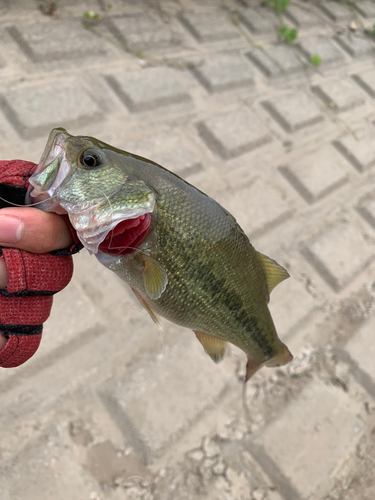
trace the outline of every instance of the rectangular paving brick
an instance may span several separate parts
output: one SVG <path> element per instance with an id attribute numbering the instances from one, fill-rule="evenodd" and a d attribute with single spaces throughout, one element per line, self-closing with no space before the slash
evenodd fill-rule
<path id="1" fill-rule="evenodd" d="M 373 317 L 360 328 L 360 329 L 351 339 L 346 346 L 346 350 L 354 361 L 358 364 L 359 368 L 369 375 L 373 382 L 375 382 L 375 361 L 374 363 L 375 355 L 375 322 Z"/>
<path id="2" fill-rule="evenodd" d="M 269 132 L 256 115 L 245 106 L 227 113 L 211 117 L 198 123 L 197 126 L 199 133 L 210 149 L 221 156 L 225 159 L 229 159 L 243 154 L 270 142 L 272 138 Z"/>
<path id="3" fill-rule="evenodd" d="M 339 21 L 346 21 L 354 18 L 353 12 L 346 3 L 342 3 L 334 1 L 327 1 L 317 5 L 330 19 L 336 22 Z"/>
<path id="4" fill-rule="evenodd" d="M 343 154 L 358 171 L 363 172 L 375 165 L 375 137 L 364 130 L 361 130 L 347 135 L 339 140 L 332 142 L 339 152 Z"/>
<path id="5" fill-rule="evenodd" d="M 20 142 L 19 139 L 19 135 L 14 128 L 10 126 L 9 122 L 6 117 L 3 110 L 2 110 L 0 114 L 0 145 L 8 145 L 12 143 L 16 144 Z M 37 151 L 37 153 L 33 160 L 38 161 L 40 158 L 41 151 L 43 151 L 45 144 Z M 32 151 L 29 145 L 25 147 L 28 152 L 29 156 L 24 156 L 31 158 L 30 155 L 35 153 L 35 150 Z M 26 140 L 21 147 L 17 148 L 19 152 L 21 158 L 23 157 L 21 154 L 22 146 L 26 144 Z"/>
<path id="6" fill-rule="evenodd" d="M 174 346 L 166 346 L 162 359 L 147 359 L 137 365 L 133 373 L 128 371 L 124 377 L 118 378 L 104 387 L 101 392 L 104 403 L 125 436 L 133 441 L 133 446 L 147 462 L 191 426 L 207 406 L 212 405 L 223 394 L 231 379 L 223 365 L 215 365 L 206 354 L 192 332 L 177 330 L 175 334 L 180 336 L 179 340 Z"/>
<path id="7" fill-rule="evenodd" d="M 229 14 L 218 12 L 211 12 L 209 13 L 186 13 L 180 16 L 180 20 L 190 33 L 200 42 L 208 42 L 227 41 L 240 38 L 240 34 L 232 22 Z"/>
<path id="8" fill-rule="evenodd" d="M 375 193 L 370 193 L 370 194 L 365 197 L 365 198 L 361 200 L 357 208 L 358 211 L 367 222 L 375 229 Z"/>
<path id="9" fill-rule="evenodd" d="M 255 458 L 264 463 L 269 462 L 273 463 L 268 472 L 276 487 L 280 490 L 287 490 L 285 483 L 289 484 L 289 494 L 283 497 L 289 500 L 326 498 L 324 494 L 330 486 L 332 476 L 345 459 L 350 457 L 355 450 L 364 430 L 364 423 L 359 414 L 362 406 L 341 389 L 324 383 L 320 380 L 314 379 L 306 386 L 304 390 L 262 433 L 257 439 L 253 438 L 254 444 L 250 443 L 250 450 Z M 283 476 L 285 484 L 281 483 Z"/>
<path id="10" fill-rule="evenodd" d="M 287 219 L 290 215 L 290 208 L 280 192 L 263 179 L 257 178 L 250 185 L 236 191 L 227 193 L 221 196 L 218 200 L 236 219 L 242 228 L 250 238 L 259 236 L 272 229 Z"/>
<path id="11" fill-rule="evenodd" d="M 106 44 L 92 33 L 88 30 L 84 29 L 80 22 L 69 19 L 59 19 L 59 21 L 51 20 L 49 22 L 29 24 L 21 27 L 19 25 L 10 27 L 9 32 L 21 49 L 33 62 L 38 63 L 49 61 L 79 59 L 106 54 Z"/>
<path id="12" fill-rule="evenodd" d="M 322 26 L 322 22 L 320 17 L 316 15 L 311 6 L 306 4 L 298 5 L 292 5 L 291 3 L 285 11 L 285 16 L 291 20 L 298 28 L 305 29 Z"/>
<path id="13" fill-rule="evenodd" d="M 375 41 L 371 38 L 367 36 L 359 34 L 358 35 L 349 33 L 350 34 L 342 34 L 335 37 L 335 38 L 342 48 L 350 55 L 354 58 L 359 58 L 372 57 L 375 53 Z"/>
<path id="14" fill-rule="evenodd" d="M 26 444 L 10 463 L 2 463 L 2 473 L 0 475 L 1 500 L 19 500 L 23 499 L 34 500 L 45 498 L 57 500 L 63 500 L 67 498 L 71 500 L 79 500 L 93 498 L 100 500 L 100 487 L 94 478 L 83 472 L 77 457 L 77 450 L 73 448 L 64 419 L 60 418 L 58 422 L 50 425 L 40 433 L 39 428 L 40 424 L 35 426 L 33 433 L 34 437 L 30 441 L 25 435 L 22 439 Z"/>
<path id="15" fill-rule="evenodd" d="M 278 21 L 276 16 L 271 12 L 267 9 L 263 8 L 255 9 L 248 8 L 250 9 L 239 9 L 238 13 L 240 17 L 240 21 L 252 32 L 256 34 L 268 34 L 272 33 L 277 25 Z"/>
<path id="16" fill-rule="evenodd" d="M 77 6 L 77 0 L 62 0 L 64 1 L 59 3 L 61 7 L 67 7 L 71 8 L 70 13 L 74 12 L 79 15 L 86 11 L 95 8 L 95 0 L 81 0 Z M 32 3 L 30 6 L 28 0 L 15 0 L 13 3 L 18 4 L 19 8 L 23 7 L 25 10 L 25 7 L 29 7 L 30 11 L 33 9 Z M 44 8 L 42 12 L 46 15 L 54 14 L 49 11 L 48 7 L 53 10 L 53 6 L 47 5 L 45 9 Z M 57 11 L 61 16 L 61 12 L 63 9 Z"/>
<path id="17" fill-rule="evenodd" d="M 312 203 L 326 196 L 348 181 L 345 169 L 347 162 L 331 145 L 322 148 L 318 151 L 312 154 L 304 156 L 301 160 L 294 161 L 292 165 L 281 167 L 280 170 L 286 178 L 308 203 Z"/>
<path id="18" fill-rule="evenodd" d="M 346 222 L 339 222 L 334 225 L 324 230 L 311 241 L 303 250 L 303 254 L 329 284 L 335 292 L 339 292 L 343 289 L 355 278 L 356 278 L 375 257 L 374 248 L 365 238 L 357 224 Z"/>
<path id="19" fill-rule="evenodd" d="M 127 329 L 130 318 L 136 314 L 136 308 L 134 307 L 135 299 L 128 286 L 117 276 L 98 262 L 94 255 L 89 255 L 87 251 L 83 250 L 73 258 L 75 266 L 74 274 L 74 278 L 82 289 L 86 291 L 87 295 L 95 305 L 97 319 L 101 317 L 105 318 L 110 328 L 117 328 L 122 331 Z M 148 320 L 146 311 L 144 313 Z M 143 313 L 143 309 L 138 310 Z M 120 327 L 117 326 L 120 321 Z"/>
<path id="20" fill-rule="evenodd" d="M 110 32 L 122 43 L 133 50 L 147 50 L 155 48 L 164 48 L 173 45 L 175 46 L 181 43 L 181 37 L 177 32 L 172 30 L 170 24 L 160 22 L 157 19 L 142 15 L 135 17 L 117 17 L 110 18 L 108 25 Z"/>
<path id="21" fill-rule="evenodd" d="M 306 289 L 307 288 L 293 276 L 275 288 L 272 292 L 271 298 L 269 306 L 277 331 L 282 339 L 291 332 L 303 325 L 304 321 L 314 310 L 317 305 L 314 299 Z M 289 271 L 293 274 L 291 270 Z"/>
<path id="22" fill-rule="evenodd" d="M 225 480 L 223 476 L 213 479 L 205 494 L 199 497 L 192 493 L 184 498 L 188 500 L 196 499 L 203 500 L 250 500 L 249 494 L 250 488 L 248 477 L 252 477 L 252 471 L 246 470 L 246 474 L 236 466 L 235 468 L 228 468 L 225 473 Z M 274 496 L 273 490 L 270 495 L 263 490 L 256 488 L 252 490 L 255 491 L 253 498 L 267 498 L 267 500 L 284 500 L 278 495 Z M 222 462 L 218 462 L 219 465 L 214 465 L 214 477 L 221 468 L 222 470 Z M 245 468 L 243 462 L 242 457 L 237 459 L 241 464 L 241 469 Z M 200 467 L 198 460 L 196 467 Z M 208 475 L 206 471 L 202 475 Z M 254 482 L 253 480 L 252 489 L 254 486 Z M 172 498 L 167 500 L 173 500 Z M 197 479 L 197 484 L 199 484 Z"/>
<path id="23" fill-rule="evenodd" d="M 237 451 L 236 456 L 232 458 L 241 463 L 241 468 L 245 473 L 245 477 L 249 478 L 251 477 L 252 500 L 285 500 L 285 497 L 281 497 L 281 492 L 277 490 L 274 484 L 266 474 L 259 464 L 253 457 L 246 448 L 246 443 L 242 439 L 243 449 Z M 247 487 L 242 491 L 242 495 L 240 494 L 237 496 L 230 495 L 230 500 L 247 500 L 249 497 L 249 481 Z M 209 500 L 224 500 L 225 497 L 221 497 L 217 494 L 209 498 Z M 240 476 L 238 479 L 242 479 Z"/>
<path id="24" fill-rule="evenodd" d="M 341 79 L 339 80 L 329 80 L 317 86 L 312 87 L 312 89 L 325 103 L 329 107 L 335 111 L 340 112 L 346 111 L 364 104 L 365 101 L 362 95 L 348 81 Z"/>
<path id="25" fill-rule="evenodd" d="M 276 121 L 288 132 L 291 133 L 307 127 L 324 120 L 325 119 L 317 107 L 300 89 L 277 96 L 273 97 L 268 100 L 263 102 L 262 104 Z"/>
<path id="26" fill-rule="evenodd" d="M 375 70 L 371 70 L 365 72 L 354 75 L 353 74 L 353 79 L 373 98 L 375 98 Z"/>
<path id="27" fill-rule="evenodd" d="M 175 173 L 183 177 L 196 172 L 202 169 L 199 159 L 178 133 L 171 129 L 170 131 L 151 134 L 134 141 L 126 142 L 126 149 L 130 152 L 144 157 L 145 156 L 149 158 Z"/>
<path id="28" fill-rule="evenodd" d="M 190 101 L 190 97 L 185 91 L 177 79 L 174 70 L 167 68 L 157 67 L 136 71 L 125 71 L 112 74 L 105 76 L 107 82 L 131 111 L 136 112 L 144 111 L 168 106 L 174 104 L 185 103 Z"/>
<path id="29" fill-rule="evenodd" d="M 303 68 L 303 64 L 291 49 L 285 45 L 278 45 L 276 46 L 271 46 L 264 50 L 257 50 L 247 53 L 247 57 L 268 77 L 288 76 L 302 70 Z"/>
<path id="30" fill-rule="evenodd" d="M 44 325 L 43 338 L 38 353 L 38 358 L 49 355 L 56 350 L 60 350 L 82 334 L 89 334 L 98 326 L 101 319 L 100 313 L 93 303 L 85 293 L 84 289 L 74 280 L 69 286 L 55 297 L 52 310 L 51 315 Z M 63 335 L 57 334 L 62 329 L 62 318 L 64 318 Z"/>
<path id="31" fill-rule="evenodd" d="M 361 2 L 357 2 L 353 3 L 353 6 L 363 17 L 368 18 L 375 18 L 375 3 L 371 1 L 363 1 Z"/>
<path id="32" fill-rule="evenodd" d="M 33 138 L 49 132 L 52 127 L 59 126 L 68 127 L 72 125 L 79 125 L 102 118 L 102 112 L 96 100 L 77 79 L 73 81 L 60 81 L 56 84 L 41 84 L 37 86 L 19 86 L 7 92 L 0 97 L 2 108 L 8 119 L 23 138 Z"/>
<path id="33" fill-rule="evenodd" d="M 200 83 L 211 93 L 230 90 L 240 88 L 247 88 L 250 90 L 254 84 L 253 78 L 254 74 L 254 70 L 247 60 L 239 54 L 231 54 L 227 53 L 211 57 L 198 65 L 190 65 L 189 67 Z"/>
<path id="34" fill-rule="evenodd" d="M 320 37 L 315 37 L 301 40 L 297 45 L 299 49 L 310 62 L 311 56 L 316 55 L 320 57 L 322 61 L 321 65 L 324 67 L 328 65 L 332 67 L 336 66 L 341 65 L 347 61 L 344 55 L 334 43 L 331 38 L 322 36 Z"/>

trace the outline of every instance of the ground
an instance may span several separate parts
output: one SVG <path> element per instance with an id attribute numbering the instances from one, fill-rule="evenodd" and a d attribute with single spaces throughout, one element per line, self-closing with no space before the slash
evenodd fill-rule
<path id="1" fill-rule="evenodd" d="M 45 325 L 41 349 L 25 366 L 0 371 L 0 487 L 2 500 L 78 499 L 217 500 L 370 500 L 374 499 L 375 415 L 375 322 L 373 318 L 375 291 L 375 40 L 372 34 L 375 17 L 375 2 L 368 0 L 353 2 L 291 2 L 279 18 L 271 8 L 254 1 L 161 1 L 101 0 L 46 2 L 0 0 L 0 158 L 39 161 L 50 129 L 62 125 L 72 134 L 91 135 L 120 148 L 159 162 L 217 200 L 235 216 L 256 248 L 285 266 L 292 277 L 272 291 L 270 307 L 279 334 L 296 358 L 282 369 L 263 369 L 244 387 L 245 355 L 233 346 L 220 365 L 215 365 L 205 354 L 193 333 L 166 322 L 161 334 L 121 281 L 84 251 L 75 257 L 74 281 L 55 298 L 53 313 Z M 277 33 L 284 34 L 296 30 L 289 43 Z"/>

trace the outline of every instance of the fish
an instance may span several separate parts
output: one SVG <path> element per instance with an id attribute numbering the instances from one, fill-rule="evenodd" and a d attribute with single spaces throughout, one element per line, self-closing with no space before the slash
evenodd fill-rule
<path id="1" fill-rule="evenodd" d="M 67 214 L 82 244 L 104 265 L 128 284 L 136 297 L 156 323 L 161 317 L 193 331 L 209 357 L 217 364 L 223 359 L 228 341 L 242 350 L 247 356 L 245 383 L 263 366 L 274 367 L 287 364 L 293 357 L 288 348 L 278 337 L 268 306 L 271 291 L 278 284 L 289 277 L 289 273 L 275 261 L 255 249 L 233 215 L 213 199 L 175 174 L 152 161 L 111 146 L 95 138 L 83 136 L 71 136 L 63 127 L 51 130 L 43 155 L 31 179 L 26 199 L 28 204 L 37 202 L 42 210 Z"/>

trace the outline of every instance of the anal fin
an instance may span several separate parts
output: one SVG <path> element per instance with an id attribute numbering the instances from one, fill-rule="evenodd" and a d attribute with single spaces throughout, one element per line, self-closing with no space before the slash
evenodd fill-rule
<path id="1" fill-rule="evenodd" d="M 193 331 L 198 339 L 202 345 L 205 351 L 211 358 L 215 363 L 219 363 L 223 358 L 225 353 L 226 347 L 226 341 L 215 337 L 211 335 L 197 331 Z"/>
<path id="2" fill-rule="evenodd" d="M 141 304 L 147 311 L 152 319 L 158 326 L 162 330 L 162 326 L 158 317 L 154 311 L 147 303 L 143 298 L 135 289 L 131 288 L 131 289 L 138 300 Z"/>

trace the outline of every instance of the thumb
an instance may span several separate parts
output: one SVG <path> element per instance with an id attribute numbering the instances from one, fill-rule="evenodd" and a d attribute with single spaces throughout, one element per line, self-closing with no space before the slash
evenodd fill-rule
<path id="1" fill-rule="evenodd" d="M 58 214 L 44 212 L 35 208 L 27 207 L 19 207 L 15 208 L 5 208 L 0 210 L 0 246 L 16 248 L 33 253 L 44 253 L 69 247 L 72 243 L 72 238 L 69 230 L 63 219 Z"/>

